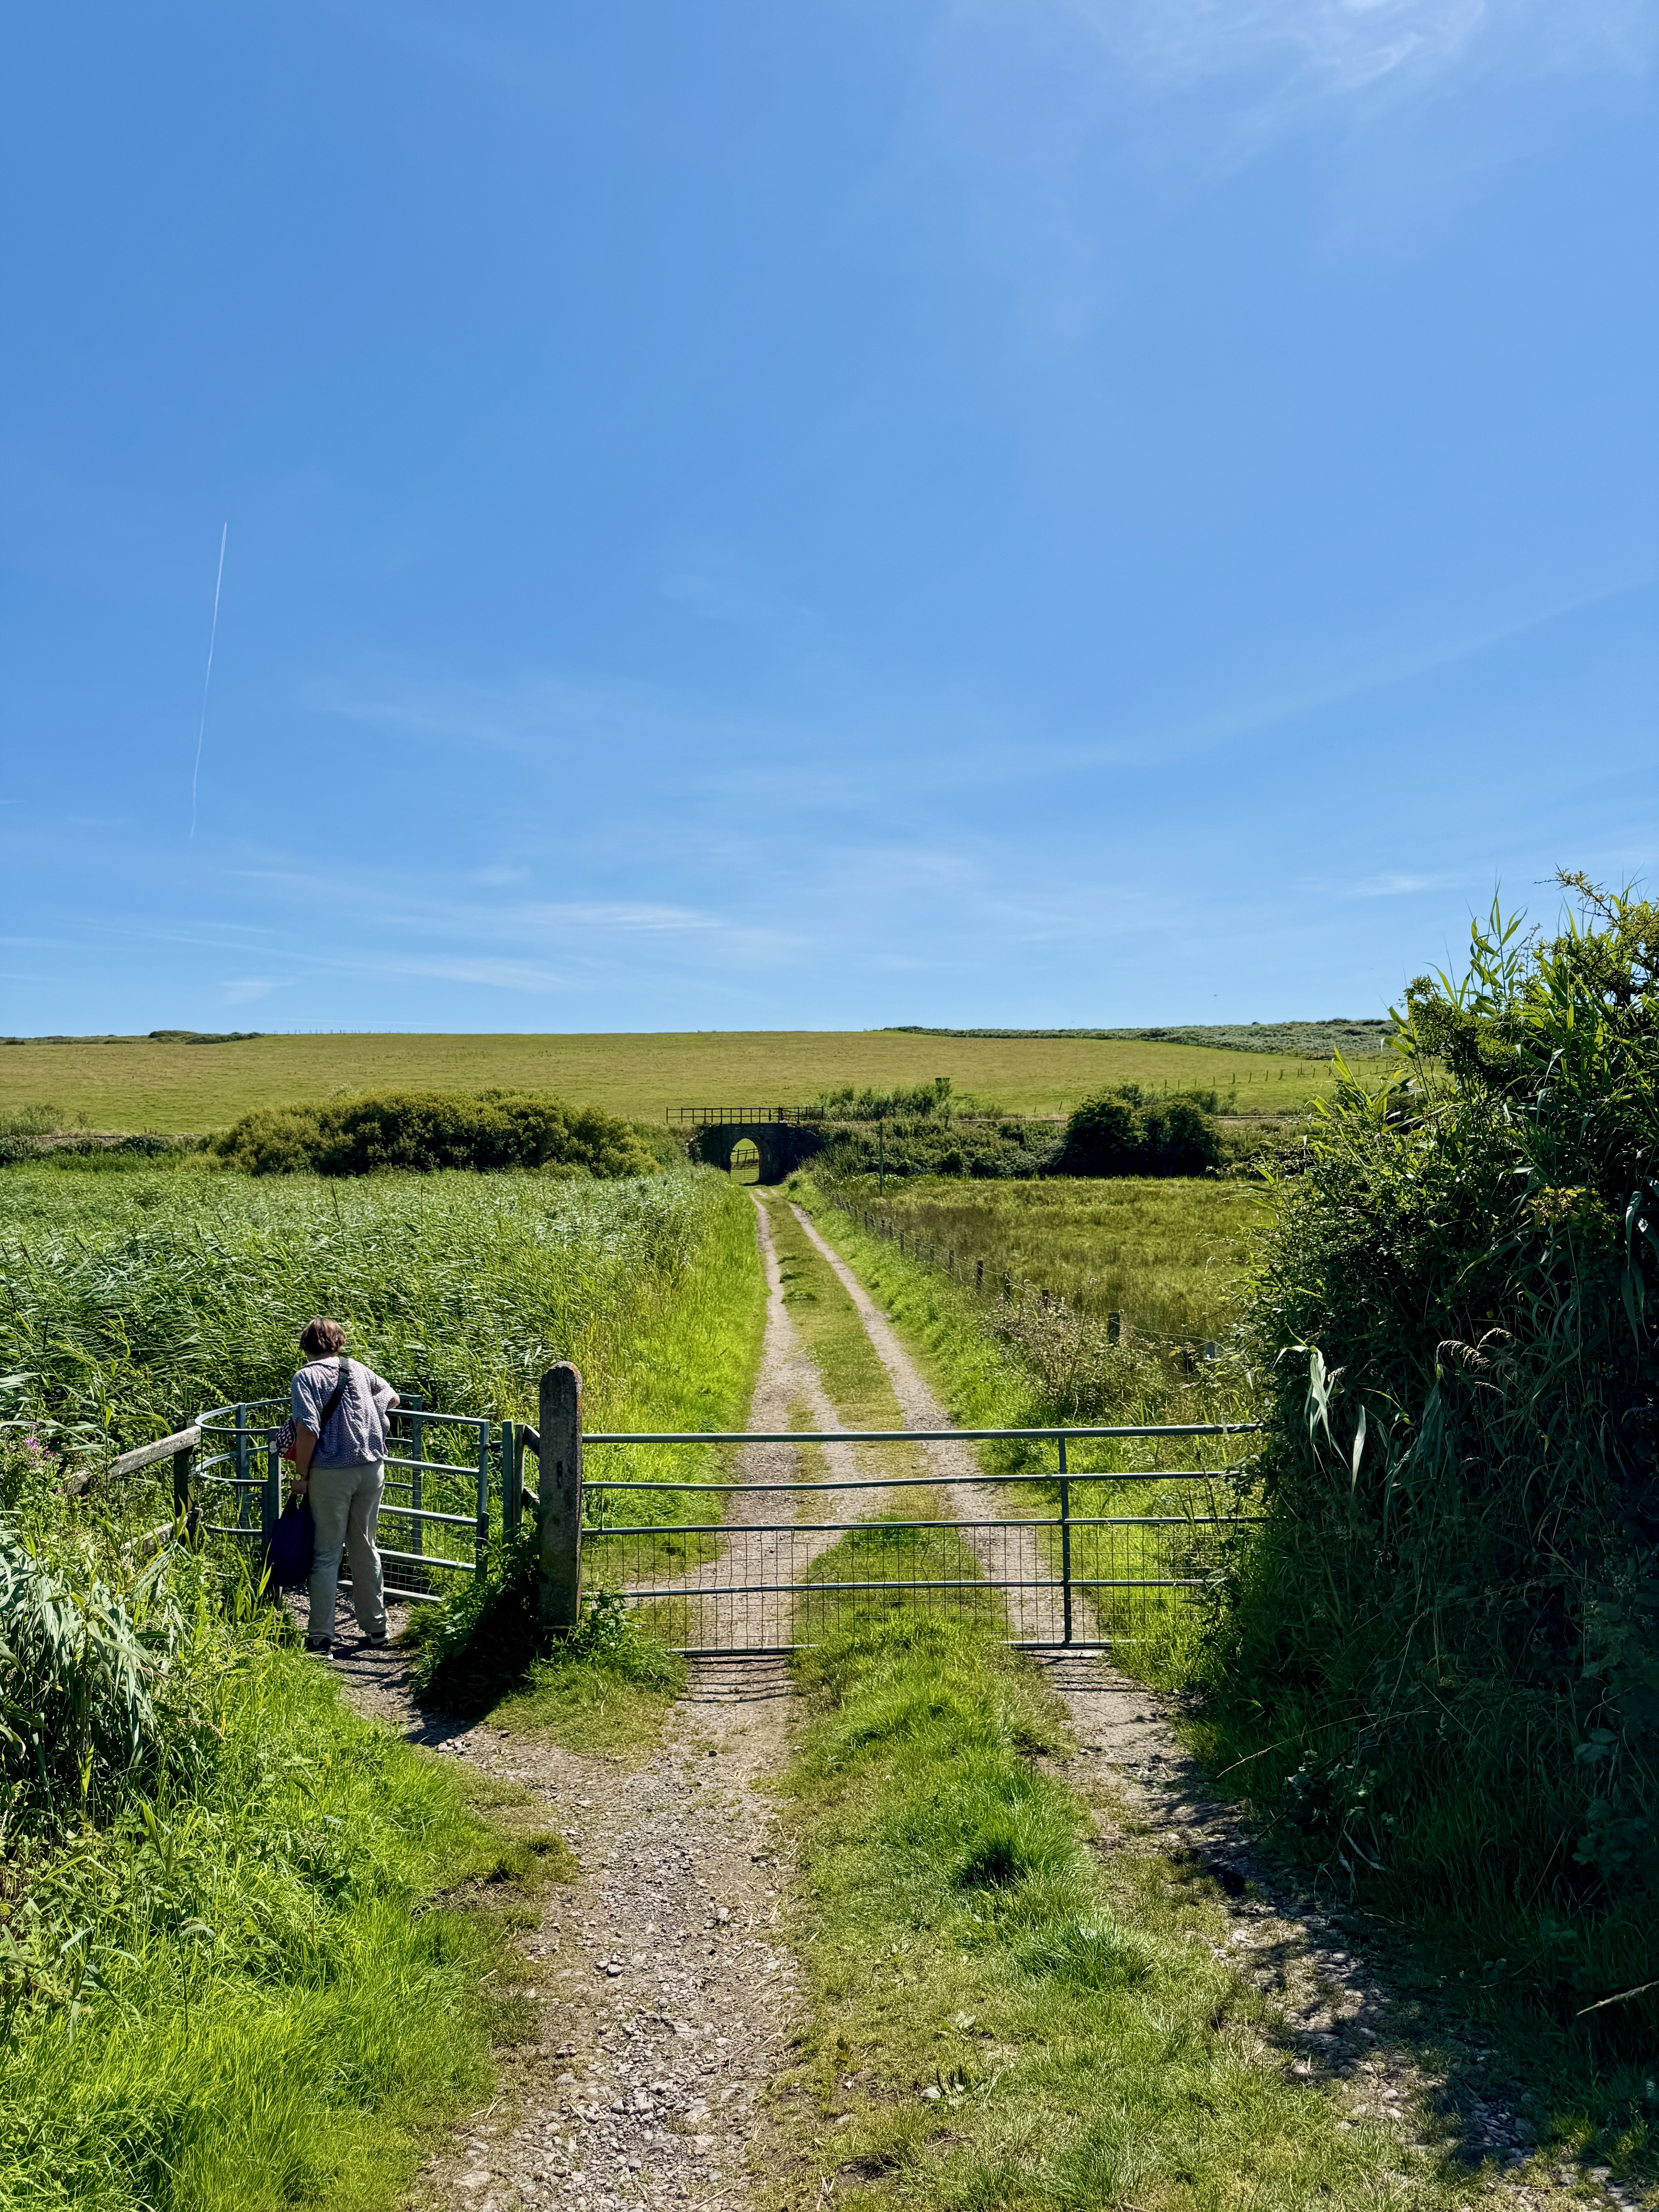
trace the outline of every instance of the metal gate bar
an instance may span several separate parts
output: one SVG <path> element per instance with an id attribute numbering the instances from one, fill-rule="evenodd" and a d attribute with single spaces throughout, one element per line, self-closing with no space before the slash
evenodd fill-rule
<path id="1" fill-rule="evenodd" d="M 660 1638 L 687 1656 L 793 1650 L 821 1638 L 878 1595 L 895 1605 L 981 1612 L 988 1606 L 1007 1611 L 1010 1640 L 1029 1649 L 1101 1649 L 1138 1632 L 1206 1585 L 1216 1540 L 1260 1516 L 1237 1510 L 1073 1515 L 1070 1498 L 1073 1485 L 1236 1483 L 1238 1468 L 1076 1469 L 1067 1448 L 1083 1441 L 1240 1439 L 1256 1425 L 1194 1423 L 1038 1429 L 586 1433 L 583 1445 L 922 1445 L 982 1442 L 1054 1443 L 1058 1466 L 1048 1471 L 930 1474 L 803 1481 L 599 1478 L 585 1482 L 584 1539 L 590 1576 L 620 1588 L 631 1607 L 650 1607 Z M 844 1516 L 860 1492 L 875 1505 L 890 1492 L 950 1491 L 965 1481 L 970 1487 L 1056 1492 L 1055 1513 L 927 1519 Z M 633 1517 L 652 1493 L 721 1497 L 729 1517 L 656 1523 Z M 793 1497 L 807 1517 L 748 1519 L 749 1503 Z M 873 1543 L 887 1553 L 890 1572 L 860 1572 L 860 1552 Z M 844 1545 L 852 1554 L 833 1576 L 819 1572 L 816 1561 Z M 812 1502 L 834 1500 L 840 1518 L 823 1518 Z"/>

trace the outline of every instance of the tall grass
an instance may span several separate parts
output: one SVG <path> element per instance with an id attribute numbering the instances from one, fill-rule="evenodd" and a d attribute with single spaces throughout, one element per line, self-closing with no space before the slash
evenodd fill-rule
<path id="1" fill-rule="evenodd" d="M 1103 1312 L 1077 1305 L 979 1295 L 960 1255 L 954 1274 L 909 1256 L 837 1207 L 805 1176 L 793 1186 L 824 1236 L 842 1252 L 908 1337 L 955 1419 L 967 1425 L 1032 1426 L 1067 1423 L 1133 1425 L 1249 1419 L 1255 1396 L 1255 1375 L 1237 1346 L 1237 1317 L 1218 1295 L 1217 1279 L 1234 1280 L 1239 1245 L 1216 1267 L 1201 1233 L 1212 1219 L 1242 1230 L 1249 1202 L 1224 1184 L 1169 1182 L 1131 1186 L 1121 1210 L 1114 1202 L 1121 1184 L 1091 1185 L 1076 1206 L 1011 1204 L 1007 1212 L 1019 1232 L 1032 1218 L 1055 1231 L 1051 1240 L 1030 1234 L 1000 1246 L 1085 1287 L 1091 1214 L 1139 1231 L 1109 1246 L 1114 1292 L 1133 1297 L 1133 1251 L 1150 1255 L 1151 1288 L 1128 1310 L 1191 1319 L 1197 1314 L 1221 1337 L 1218 1358 L 1194 1364 L 1131 1327 L 1114 1336 Z M 884 1218 L 906 1221 L 941 1245 L 954 1233 L 996 1235 L 1005 1187 L 976 1187 L 959 1208 L 951 1204 L 961 1186 L 924 1186 L 914 1212 L 897 1212 L 916 1187 L 884 1200 Z M 1081 1448 L 1073 1465 L 1104 1468 L 1157 1464 L 1161 1449 L 1137 1444 Z M 1205 1465 L 1206 1446 L 1170 1445 L 1162 1464 Z M 996 1447 L 996 1464 L 1012 1468 L 1034 1463 L 1033 1447 Z M 1166 1246 L 1152 1234 L 1165 1196 L 1174 1229 Z M 1211 1304 L 1197 1305 L 1194 1280 L 1209 1283 Z M 1188 1192 L 1204 1192 L 1206 1200 L 1188 1207 L 1182 1200 Z M 1057 1187 L 1061 1200 L 1079 1190 L 1076 1184 Z M 1184 1224 L 1189 1237 L 1184 1253 L 1177 1233 Z"/>
<path id="2" fill-rule="evenodd" d="M 148 1474 L 71 1498 L 60 1455 L 173 1428 L 204 1403 L 283 1389 L 299 1323 L 315 1310 L 337 1312 L 365 1357 L 436 1404 L 526 1414 L 547 1360 L 574 1356 L 586 1370 L 590 1420 L 723 1425 L 751 1365 L 763 1302 L 750 1203 L 717 1177 L 685 1172 L 604 1185 L 453 1175 L 332 1186 L 167 1173 L 87 1180 L 40 1169 L 0 1177 L 0 1249 L 6 1267 L 0 1356 L 13 1402 L 33 1418 L 0 1434 L 0 2207 L 6 2212 L 256 2212 L 313 2204 L 374 2212 L 400 2201 L 433 2130 L 487 2083 L 491 2041 L 514 2033 L 512 2013 L 488 1996 L 503 1932 L 497 1915 L 444 1903 L 472 1885 L 497 1897 L 568 1861 L 556 1836 L 507 1840 L 470 1809 L 460 1774 L 351 1715 L 327 1673 L 286 1646 L 286 1617 L 257 1601 L 240 1556 L 137 1540 L 170 1511 L 167 1480 Z"/>
<path id="3" fill-rule="evenodd" d="M 7 1414 L 52 1422 L 70 1443 L 129 1445 L 170 1431 L 205 1406 L 286 1393 L 299 1328 L 313 1312 L 333 1313 L 347 1325 L 353 1350 L 436 1409 L 532 1418 L 536 1378 L 552 1360 L 574 1358 L 584 1370 L 591 1424 L 623 1413 L 648 1383 L 629 1349 L 655 1315 L 677 1305 L 677 1290 L 721 1223 L 751 1228 L 746 1207 L 718 1178 L 689 1170 L 603 1184 L 548 1180 L 532 1174 L 391 1176 L 343 1182 L 157 1172 L 83 1180 L 39 1168 L 0 1174 L 0 1367 Z"/>
<path id="4" fill-rule="evenodd" d="M 487 2081 L 490 2039 L 511 2025 L 489 2006 L 483 1976 L 499 1957 L 499 1926 L 438 1902 L 471 1873 L 521 1874 L 532 1863 L 469 1811 L 459 1777 L 345 1710 L 330 1676 L 283 1644 L 279 1616 L 254 1604 L 235 1570 L 172 1546 L 140 1570 L 125 1540 L 158 1504 L 143 1480 L 103 1507 L 45 1521 L 37 1497 L 30 1545 L 5 1537 L 8 1723 L 0 1888 L 0 2202 L 8 2212 L 72 2206 L 103 2212 L 226 2212 L 313 2203 L 374 2209 L 397 2202 L 432 2129 Z"/>
<path id="5" fill-rule="evenodd" d="M 872 1176 L 836 1186 L 846 1202 L 955 1255 L 957 1273 L 972 1278 L 975 1261 L 983 1261 L 987 1289 L 996 1297 L 1005 1273 L 1102 1320 L 1113 1310 L 1146 1331 L 1184 1337 L 1220 1339 L 1237 1318 L 1238 1288 L 1251 1237 L 1263 1218 L 1260 1198 L 1249 1186 L 1205 1178 L 1073 1178 L 969 1183 L 939 1176 L 878 1188 Z"/>

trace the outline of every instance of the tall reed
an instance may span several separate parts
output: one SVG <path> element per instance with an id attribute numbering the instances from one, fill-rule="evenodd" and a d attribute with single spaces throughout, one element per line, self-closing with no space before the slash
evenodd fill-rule
<path id="1" fill-rule="evenodd" d="M 1250 1291 L 1249 1343 L 1271 1398 L 1260 1472 L 1269 1518 L 1239 1554 L 1210 1642 L 1207 1678 L 1216 1746 L 1285 1832 L 1363 1893 L 1447 1930 L 1504 1988 L 1531 1990 L 1605 2040 L 1643 2039 L 1659 2021 L 1656 1991 L 1626 1995 L 1659 1976 L 1659 1221 L 1651 1178 L 1659 1171 L 1659 910 L 1626 899 L 1601 899 L 1552 943 L 1497 919 L 1475 931 L 1468 973 L 1413 984 L 1399 1080 L 1380 1095 L 1349 1083 L 1323 1117 L 1307 1171 L 1285 1186 Z"/>

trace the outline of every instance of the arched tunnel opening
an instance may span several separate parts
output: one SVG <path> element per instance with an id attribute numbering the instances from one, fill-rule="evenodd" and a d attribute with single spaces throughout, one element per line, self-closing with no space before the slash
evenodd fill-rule
<path id="1" fill-rule="evenodd" d="M 762 1160 L 759 1148 L 751 1139 L 743 1138 L 732 1147 L 727 1164 L 729 1175 L 733 1182 L 742 1184 L 756 1184 L 761 1180 Z"/>

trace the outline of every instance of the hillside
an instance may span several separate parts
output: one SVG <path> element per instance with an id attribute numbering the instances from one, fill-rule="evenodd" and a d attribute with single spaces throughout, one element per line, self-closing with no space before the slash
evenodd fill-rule
<path id="1" fill-rule="evenodd" d="M 1008 1112 L 1060 1115 L 1096 1089 L 1130 1080 L 1161 1089 L 1216 1088 L 1230 1111 L 1287 1110 L 1330 1089 L 1330 1061 L 1313 1055 L 1255 1054 L 1144 1036 L 963 1035 L 893 1030 L 857 1032 L 720 1032 L 561 1035 L 272 1034 L 207 1042 L 173 1036 L 15 1042 L 0 1047 L 0 1119 L 45 1103 L 90 1128 L 201 1131 L 222 1127 L 256 1107 L 326 1099 L 334 1094 L 410 1088 L 477 1089 L 497 1085 L 551 1090 L 631 1119 L 659 1120 L 667 1108 L 702 1103 L 792 1104 L 840 1084 L 891 1089 L 949 1074 L 957 1090 L 990 1099 Z"/>

